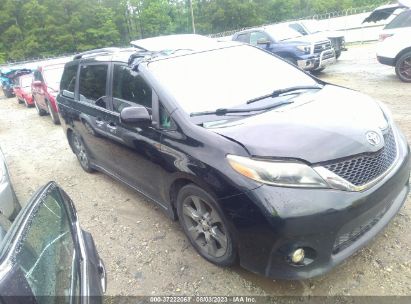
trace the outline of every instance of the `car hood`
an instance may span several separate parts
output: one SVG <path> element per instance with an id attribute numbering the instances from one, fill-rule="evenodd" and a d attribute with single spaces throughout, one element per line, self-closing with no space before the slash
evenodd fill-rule
<path id="1" fill-rule="evenodd" d="M 283 40 L 280 42 L 297 43 L 310 44 L 322 42 L 327 41 L 328 39 L 324 34 L 319 32 L 319 33 L 312 34 L 298 37 L 289 39 Z"/>
<path id="2" fill-rule="evenodd" d="M 387 128 L 387 122 L 383 113 L 377 102 L 365 95 L 354 91 L 330 85 L 326 85 L 323 89 L 314 93 L 306 93 L 294 98 L 294 103 L 280 108 L 233 122 L 220 125 L 209 129 L 244 146 L 251 156 L 273 158 L 288 158 L 305 160 L 310 163 L 318 163 L 362 153 L 379 151 L 384 144 L 382 139 L 378 146 L 371 145 L 366 138 L 366 133 L 370 131 L 376 131 L 383 139 L 382 130 Z"/>

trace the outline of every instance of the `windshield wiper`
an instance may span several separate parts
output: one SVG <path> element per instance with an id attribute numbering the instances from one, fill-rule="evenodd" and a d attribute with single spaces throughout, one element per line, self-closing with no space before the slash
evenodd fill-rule
<path id="1" fill-rule="evenodd" d="M 272 104 L 271 105 L 257 108 L 235 108 L 229 109 L 225 108 L 221 108 L 214 111 L 194 112 L 190 114 L 190 117 L 200 116 L 207 115 L 213 115 L 222 116 L 231 113 L 246 113 L 251 112 L 262 111 L 271 109 L 284 105 L 293 103 L 293 101 L 288 100 L 286 101 L 282 101 Z"/>
<path id="2" fill-rule="evenodd" d="M 251 104 L 258 101 L 269 98 L 277 97 L 283 94 L 288 93 L 293 91 L 304 90 L 316 89 L 320 89 L 323 87 L 321 86 L 311 85 L 308 85 L 304 86 L 298 86 L 290 87 L 273 91 L 271 94 L 264 95 L 260 97 L 255 98 L 248 101 L 247 100 L 247 104 Z"/>

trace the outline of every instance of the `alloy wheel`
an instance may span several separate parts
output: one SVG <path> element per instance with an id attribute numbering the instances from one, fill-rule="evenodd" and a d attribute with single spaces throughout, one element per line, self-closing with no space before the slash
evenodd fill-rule
<path id="1" fill-rule="evenodd" d="M 409 57 L 404 59 L 400 65 L 399 68 L 399 72 L 406 81 L 411 81 L 411 54 Z"/>
<path id="2" fill-rule="evenodd" d="M 227 251 L 228 243 L 227 230 L 221 218 L 215 209 L 209 203 L 197 196 L 192 195 L 185 198 L 182 206 L 183 216 L 183 221 L 191 240 L 197 244 L 202 252 L 212 257 L 217 258 L 224 256 Z"/>
<path id="3" fill-rule="evenodd" d="M 73 142 L 74 148 L 76 152 L 77 157 L 83 167 L 88 167 L 89 162 L 87 153 L 81 139 L 76 135 L 73 135 Z"/>

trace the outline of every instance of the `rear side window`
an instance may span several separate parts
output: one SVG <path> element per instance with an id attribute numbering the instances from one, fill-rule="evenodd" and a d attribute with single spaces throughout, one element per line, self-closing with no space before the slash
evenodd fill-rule
<path id="1" fill-rule="evenodd" d="M 385 28 L 386 29 L 392 29 L 406 27 L 411 27 L 411 10 L 406 10 L 408 11 L 405 11 L 400 14 L 389 23 Z"/>
<path id="2" fill-rule="evenodd" d="M 140 105 L 148 108 L 152 108 L 152 90 L 138 73 L 132 70 L 126 66 L 120 65 L 114 65 L 113 78 L 113 110 L 120 113 L 123 108 L 135 105 Z"/>
<path id="3" fill-rule="evenodd" d="M 74 98 L 74 93 L 77 75 L 78 64 L 75 65 L 71 65 L 66 67 L 64 70 L 60 84 L 60 90 L 64 96 L 75 99 Z M 36 73 L 35 75 L 35 80 L 36 78 Z"/>
<path id="4" fill-rule="evenodd" d="M 108 64 L 98 64 L 96 65 L 89 65 L 81 66 L 80 74 L 79 79 L 79 97 L 80 101 L 87 102 L 101 107 L 106 108 L 106 88 L 107 80 Z"/>
<path id="5" fill-rule="evenodd" d="M 250 33 L 245 33 L 243 34 L 239 34 L 236 38 L 235 40 L 241 42 L 246 43 L 250 43 L 249 34 Z"/>

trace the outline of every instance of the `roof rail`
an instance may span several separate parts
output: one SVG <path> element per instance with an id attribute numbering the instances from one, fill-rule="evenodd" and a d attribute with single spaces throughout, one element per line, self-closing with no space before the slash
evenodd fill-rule
<path id="1" fill-rule="evenodd" d="M 111 47 L 107 48 L 96 49 L 88 51 L 87 51 L 77 54 L 73 57 L 73 60 L 80 59 L 87 55 L 110 54 L 114 53 L 120 50 L 120 48 L 114 47 Z"/>

